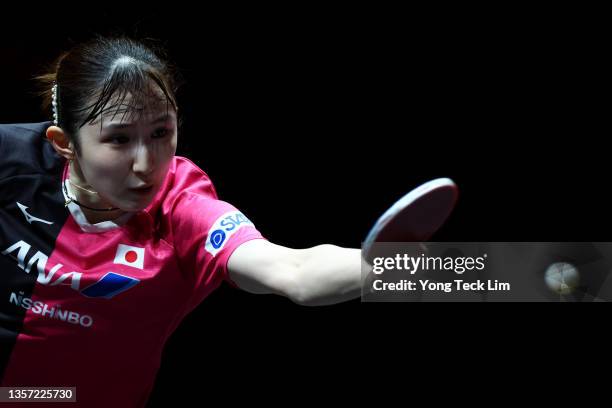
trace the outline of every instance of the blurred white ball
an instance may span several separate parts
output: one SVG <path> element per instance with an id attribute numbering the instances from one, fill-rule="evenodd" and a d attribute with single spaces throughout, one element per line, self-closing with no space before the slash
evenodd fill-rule
<path id="1" fill-rule="evenodd" d="M 569 263 L 563 262 L 550 264 L 545 273 L 545 280 L 548 287 L 553 291 L 559 294 L 564 295 L 570 294 L 579 284 L 579 274 L 576 267 Z"/>

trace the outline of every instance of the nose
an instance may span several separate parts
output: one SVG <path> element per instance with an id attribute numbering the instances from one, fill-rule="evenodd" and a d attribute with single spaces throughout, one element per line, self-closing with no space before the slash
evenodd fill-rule
<path id="1" fill-rule="evenodd" d="M 154 154 L 151 150 L 152 147 L 142 144 L 137 147 L 134 157 L 133 164 L 133 172 L 138 175 L 144 178 L 152 174 L 155 167 L 155 161 Z"/>

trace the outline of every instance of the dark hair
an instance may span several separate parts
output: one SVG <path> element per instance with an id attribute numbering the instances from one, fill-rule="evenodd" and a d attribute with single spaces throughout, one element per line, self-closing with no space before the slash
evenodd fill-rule
<path id="1" fill-rule="evenodd" d="M 175 70 L 158 55 L 163 55 L 160 50 L 125 37 L 110 38 L 98 37 L 88 42 L 77 45 L 69 51 L 62 54 L 53 64 L 49 73 L 36 77 L 42 87 L 41 92 L 43 99 L 43 109 L 51 115 L 52 88 L 57 83 L 57 102 L 58 124 L 66 133 L 75 146 L 76 153 L 80 154 L 78 130 L 87 123 L 91 123 L 99 116 L 114 108 L 117 114 L 129 93 L 132 97 L 130 106 L 122 113 L 132 113 L 150 104 L 152 97 L 159 100 L 151 86 L 154 82 L 164 94 L 167 108 L 169 103 L 174 110 L 178 111 L 176 96 L 177 87 Z M 107 106 L 112 101 L 112 106 Z"/>

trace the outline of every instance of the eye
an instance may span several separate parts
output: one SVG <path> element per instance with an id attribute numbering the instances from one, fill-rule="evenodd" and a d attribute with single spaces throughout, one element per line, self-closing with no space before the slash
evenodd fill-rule
<path id="1" fill-rule="evenodd" d="M 127 135 L 121 134 L 116 134 L 111 136 L 106 140 L 112 144 L 114 144 L 119 145 L 128 143 L 130 139 Z"/>
<path id="2" fill-rule="evenodd" d="M 152 138 L 158 138 L 156 139 L 163 138 L 169 134 L 170 132 L 170 130 L 164 127 L 163 127 L 155 130 L 152 136 Z"/>

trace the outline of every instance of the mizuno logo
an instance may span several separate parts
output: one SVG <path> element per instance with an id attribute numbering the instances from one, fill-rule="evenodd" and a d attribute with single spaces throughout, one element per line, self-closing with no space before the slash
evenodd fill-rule
<path id="1" fill-rule="evenodd" d="M 31 215 L 26 211 L 29 207 L 26 206 L 18 202 L 16 202 L 17 205 L 25 217 L 27 222 L 31 224 L 34 221 L 40 222 L 46 224 L 51 225 L 54 223 L 49 221 L 48 221 L 35 217 Z"/>

